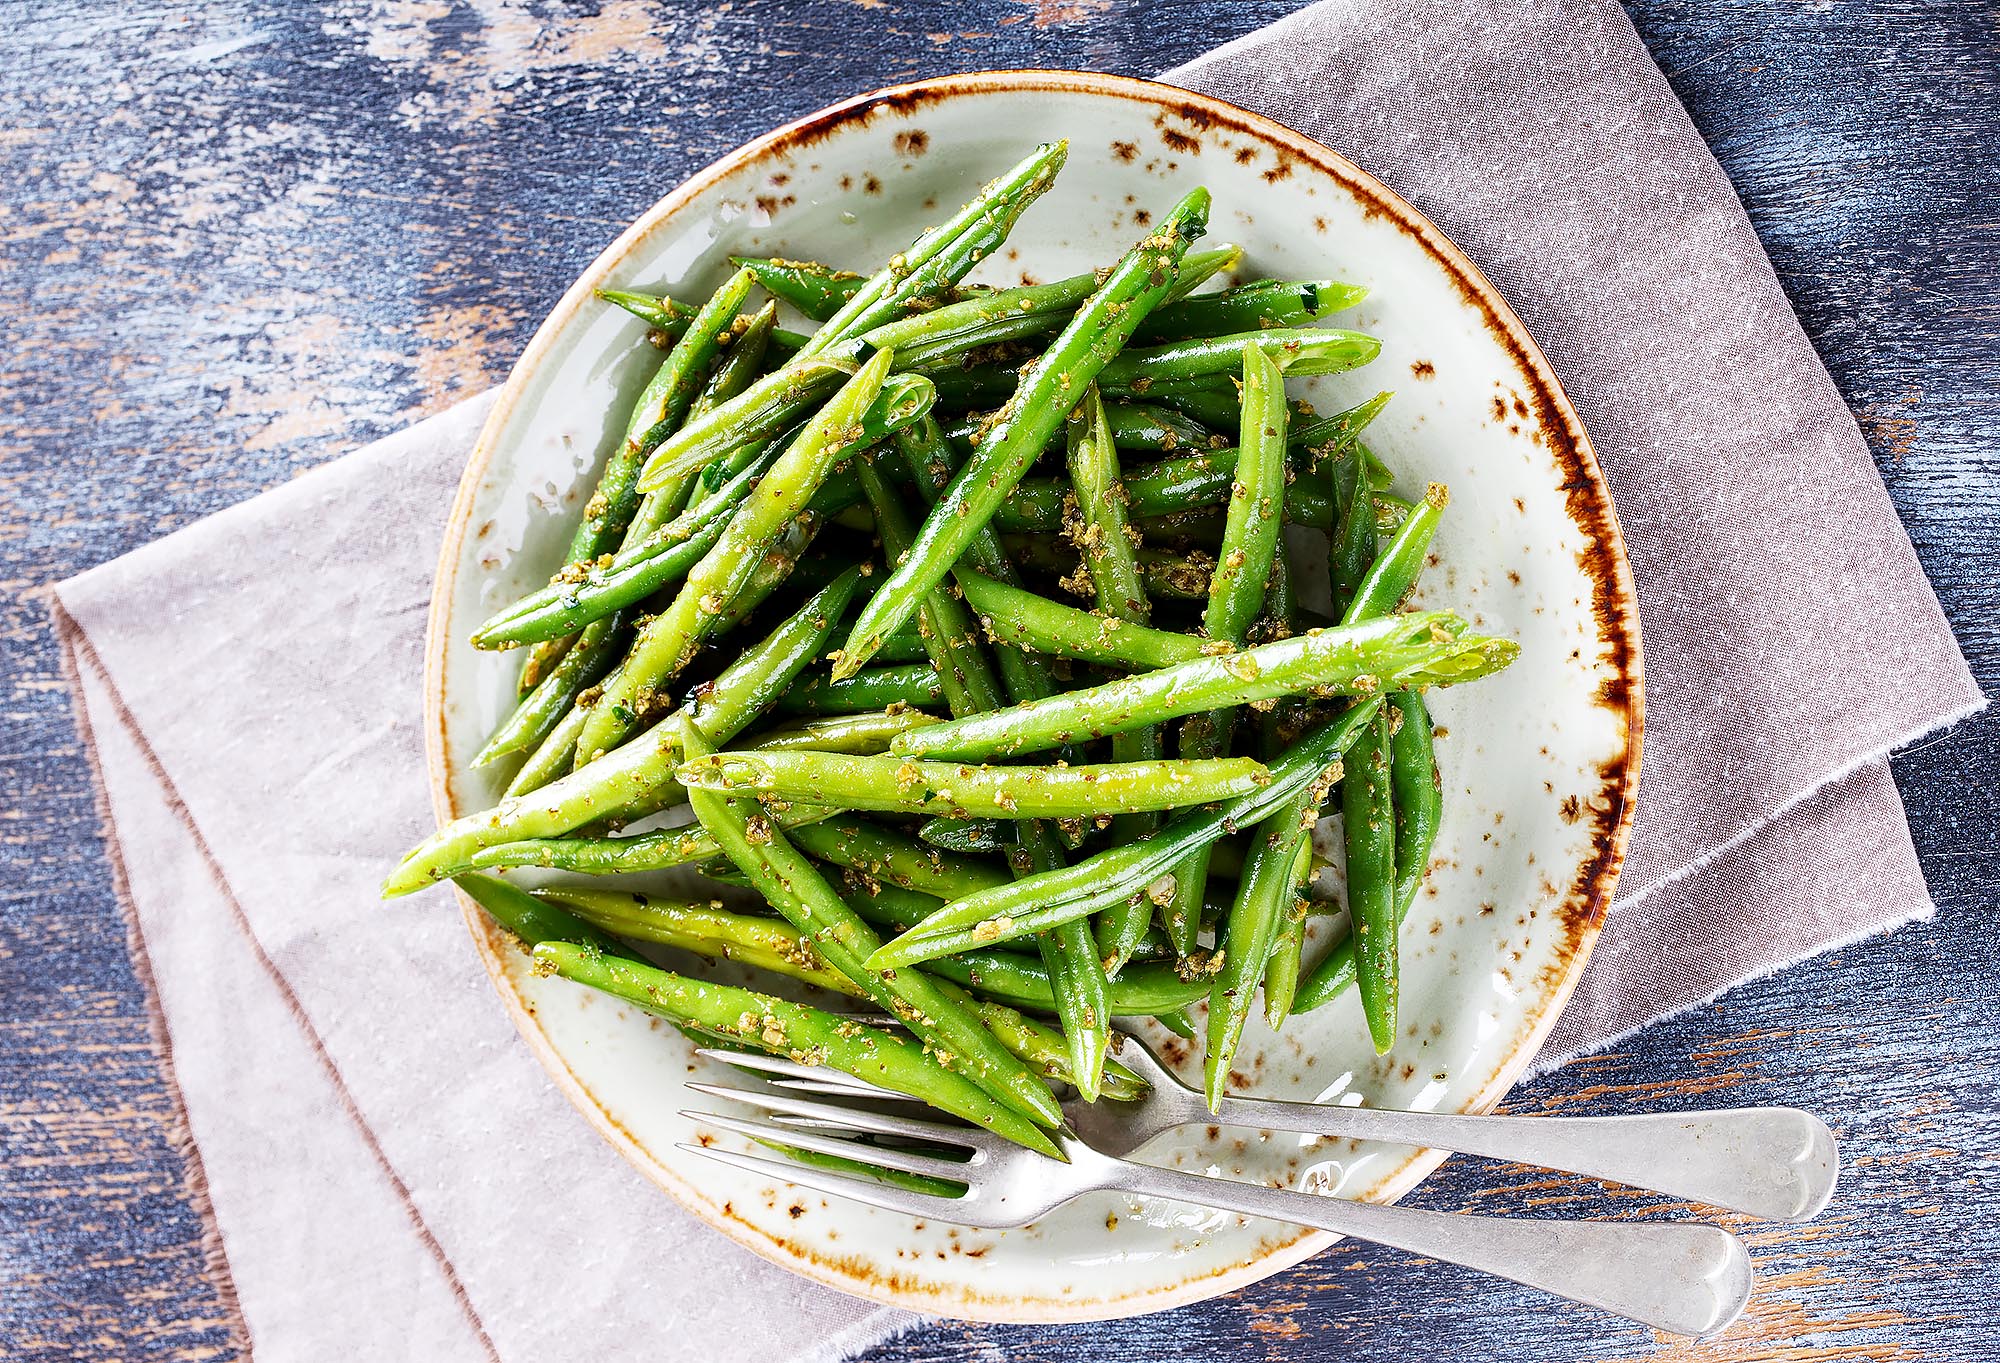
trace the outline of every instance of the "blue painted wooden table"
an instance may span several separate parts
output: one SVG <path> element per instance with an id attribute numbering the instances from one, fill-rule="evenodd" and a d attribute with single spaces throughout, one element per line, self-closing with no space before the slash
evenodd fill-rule
<path id="1" fill-rule="evenodd" d="M 1151 73 L 1296 8 L 1286 1 L 876 0 L 430 4 L 216 0 L 197 13 L 155 1 L 33 0 L 8 6 L 0 35 L 0 412 L 0 654 L 5 658 L 0 727 L 0 1354 L 19 1359 L 212 1360 L 231 1356 L 182 1174 L 44 613 L 29 590 L 105 560 L 494 382 L 574 272 L 667 185 L 749 136 L 837 97 L 920 74 L 1026 64 Z M 876 1351 L 872 1359 L 1462 1358 L 1973 1359 L 2000 1357 L 1986 1229 L 2000 1209 L 1994 1178 L 2000 877 L 2000 720 L 1989 713 L 1896 761 L 1939 918 L 1744 989 L 1518 1091 L 1512 1105 L 1578 1113 L 1783 1100 L 1817 1108 L 1839 1129 L 1850 1163 L 1841 1199 L 1817 1225 L 1755 1233 L 1763 1285 L 1743 1326 L 1711 1345 L 1677 1344 L 1477 1278 L 1345 1245 L 1247 1292 L 1135 1327 L 930 1327 Z M 1984 686 L 2000 685 L 2000 360 L 1993 152 L 2000 143 L 2000 80 L 1986 7 L 1921 0 L 1795 5 L 1648 0 L 1632 15 L 1741 192 L 1792 298 L 1869 437 L 1882 472 Z M 1420 1205 L 1593 1214 L 1647 1205 L 1642 1196 L 1457 1160 L 1415 1196 Z"/>

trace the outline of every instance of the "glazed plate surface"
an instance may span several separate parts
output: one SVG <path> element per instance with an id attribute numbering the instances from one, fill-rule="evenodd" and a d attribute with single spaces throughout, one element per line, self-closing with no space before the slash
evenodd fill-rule
<path id="1" fill-rule="evenodd" d="M 1372 1054 L 1353 993 L 1273 1034 L 1253 1019 L 1234 1076 L 1245 1092 L 1337 1103 L 1473 1112 L 1493 1106 L 1529 1062 L 1580 972 L 1613 889 L 1636 789 L 1642 699 L 1636 610 L 1614 515 L 1584 434 L 1544 359 L 1490 284 L 1420 215 L 1355 166 L 1274 123 L 1202 96 L 1130 79 L 1054 71 L 952 77 L 852 100 L 744 147 L 669 195 L 603 253 L 551 313 L 511 375 L 469 465 L 449 527 L 431 619 L 428 695 L 433 786 L 440 820 L 493 803 L 498 783 L 467 763 L 510 702 L 517 655 L 479 654 L 464 641 L 478 620 L 549 577 L 628 407 L 657 358 L 637 320 L 590 297 L 594 287 L 653 289 L 698 301 L 728 274 L 730 253 L 798 256 L 870 270 L 1040 141 L 1070 139 L 1069 167 L 975 280 L 1046 280 L 1111 262 L 1187 188 L 1204 183 L 1215 197 L 1209 240 L 1245 246 L 1244 277 L 1339 278 L 1368 286 L 1368 300 L 1336 321 L 1382 338 L 1382 356 L 1358 372 L 1291 384 L 1326 411 L 1390 388 L 1397 396 L 1367 434 L 1409 498 L 1440 480 L 1453 496 L 1419 598 L 1521 642 L 1521 660 L 1497 678 L 1433 694 L 1447 811 L 1428 885 L 1403 932 L 1403 1031 L 1389 1057 Z M 757 1178 L 674 1149 L 683 1140 L 735 1141 L 680 1118 L 689 1079 L 723 1079 L 670 1027 L 561 980 L 534 978 L 525 957 L 467 903 L 470 933 L 525 1038 L 594 1127 L 680 1204 L 759 1254 L 830 1286 L 919 1310 L 994 1320 L 1062 1320 L 1139 1314 L 1222 1293 L 1308 1257 L 1333 1237 L 1176 1204 L 1099 1194 L 1020 1231 L 982 1232 L 909 1219 Z M 1196 1127 L 1159 1138 L 1142 1159 L 1371 1200 L 1399 1197 L 1438 1162 L 1405 1149 Z M 1198 1083 L 1199 1056 L 1168 1046 Z"/>

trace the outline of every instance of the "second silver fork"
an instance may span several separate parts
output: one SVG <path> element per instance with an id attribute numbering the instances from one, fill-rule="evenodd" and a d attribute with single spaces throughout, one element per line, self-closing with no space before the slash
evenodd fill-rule
<path id="1" fill-rule="evenodd" d="M 1802 1222 L 1817 1215 L 1832 1197 L 1838 1177 L 1837 1149 L 1831 1130 L 1809 1112 L 1782 1106 L 1602 1117 L 1477 1116 L 1229 1097 L 1211 1114 L 1201 1093 L 1186 1084 L 1138 1039 L 1121 1033 L 1117 1059 L 1149 1083 L 1147 1091 L 1132 1101 L 1064 1104 L 1065 1115 L 1083 1140 L 1106 1155 L 1129 1156 L 1166 1130 L 1208 1124 L 1374 1141 L 1481 1156 L 1603 1179 L 1768 1219 Z"/>

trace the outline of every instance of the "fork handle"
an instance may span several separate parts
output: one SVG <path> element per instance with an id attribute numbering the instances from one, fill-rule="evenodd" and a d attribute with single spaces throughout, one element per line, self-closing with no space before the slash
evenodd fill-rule
<path id="1" fill-rule="evenodd" d="M 1483 1156 L 1614 1181 L 1768 1219 L 1805 1221 L 1823 1209 L 1833 1193 L 1839 1171 L 1834 1136 L 1820 1119 L 1796 1108 L 1770 1107 L 1629 1116 L 1562 1118 L 1438 1114 L 1226 1097 L 1214 1117 L 1227 1124 L 1376 1141 Z"/>
<path id="2" fill-rule="evenodd" d="M 1116 1167 L 1107 1182 L 1139 1196 L 1157 1196 L 1328 1231 L 1484 1271 L 1677 1334 L 1700 1337 L 1722 1330 L 1740 1314 L 1750 1294 L 1753 1272 L 1745 1249 L 1733 1234 L 1709 1225 L 1514 1219 L 1443 1213 L 1349 1201 L 1122 1161 L 1108 1161 Z"/>

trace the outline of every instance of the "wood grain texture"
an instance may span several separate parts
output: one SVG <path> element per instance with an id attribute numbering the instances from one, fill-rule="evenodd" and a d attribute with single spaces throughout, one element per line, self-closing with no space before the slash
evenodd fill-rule
<path id="1" fill-rule="evenodd" d="M 1152 73 L 1296 8 L 1287 1 L 741 0 L 729 6 L 540 0 L 338 0 L 286 6 L 44 0 L 10 6 L 0 29 L 0 412 L 0 654 L 5 656 L 0 749 L 0 1352 L 13 1359 L 207 1360 L 233 1356 L 181 1183 L 170 1105 L 151 1051 L 46 620 L 31 591 L 277 483 L 499 379 L 543 311 L 606 240 L 682 175 L 775 123 L 871 85 L 946 71 L 1032 64 Z M 1987 914 L 2000 900 L 2000 719 L 1984 716 L 1896 762 L 1940 918 L 1761 983 L 1518 1091 L 1514 1106 L 1572 1113 L 1663 1109 L 1712 1102 L 1800 1101 L 1830 1116 L 1851 1159 L 1842 1198 L 1814 1227 L 1753 1233 L 1764 1283 L 1745 1326 L 1709 1346 L 1678 1345 L 1475 1277 L 1346 1245 L 1252 1290 L 1135 1327 L 930 1327 L 875 1351 L 872 1363 L 973 1358 L 1151 1360 L 1281 1357 L 1579 1359 L 1975 1359 L 2000 1357 L 1982 1238 L 1994 1213 L 1996 939 Z M 1925 0 L 1846 6 L 1651 0 L 1632 15 L 1740 190 L 1796 307 L 1851 404 L 1982 683 L 2000 687 L 2000 357 L 1990 156 L 2000 136 L 1992 22 L 1982 5 Z M 1659 1199 L 1456 1160 L 1416 1195 L 1422 1206 L 1655 1216 Z"/>

